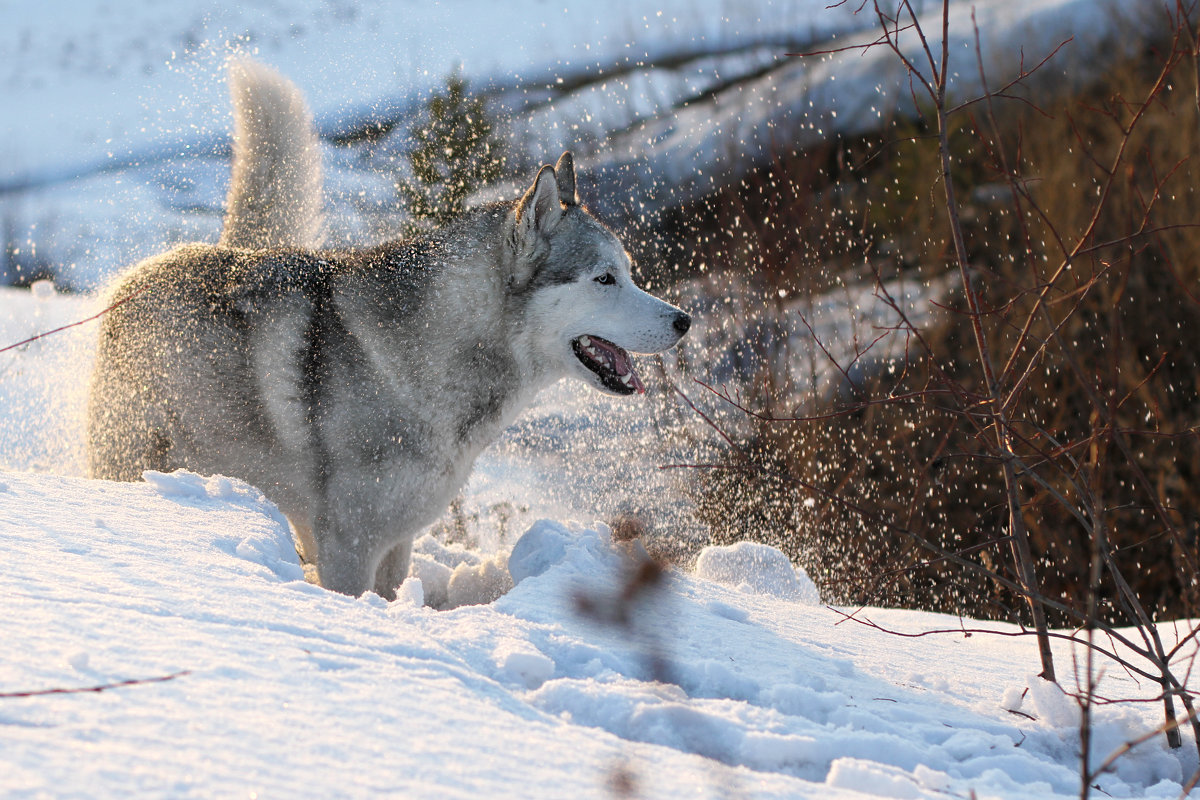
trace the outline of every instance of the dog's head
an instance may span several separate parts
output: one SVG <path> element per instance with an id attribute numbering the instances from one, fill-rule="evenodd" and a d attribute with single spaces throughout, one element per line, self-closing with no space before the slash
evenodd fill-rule
<path id="1" fill-rule="evenodd" d="M 659 353 L 675 345 L 690 327 L 690 317 L 682 310 L 643 291 L 632 281 L 630 257 L 616 236 L 580 206 L 578 202 L 572 156 L 565 152 L 554 167 L 543 166 L 530 188 L 513 209 L 511 246 L 513 257 L 511 292 L 525 301 L 526 334 L 552 371 L 576 376 L 601 391 L 617 395 L 641 394 L 645 389 L 629 353 Z"/>

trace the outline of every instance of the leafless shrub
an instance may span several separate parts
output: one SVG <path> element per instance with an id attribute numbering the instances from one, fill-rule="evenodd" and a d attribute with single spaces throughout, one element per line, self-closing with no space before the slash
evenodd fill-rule
<path id="1" fill-rule="evenodd" d="M 860 266 L 900 322 L 886 333 L 904 338 L 904 357 L 872 370 L 869 345 L 846 359 L 812 333 L 832 369 L 854 390 L 801 410 L 766 387 L 742 394 L 706 387 L 682 390 L 689 396 L 710 392 L 750 421 L 750 435 L 735 433 L 711 415 L 702 418 L 726 445 L 721 462 L 688 465 L 705 471 L 700 510 L 726 539 L 772 530 L 834 601 L 908 605 L 1009 619 L 1031 626 L 1039 641 L 1043 677 L 1057 678 L 1049 641 L 1059 637 L 1160 686 L 1168 741 L 1179 747 L 1179 725 L 1198 727 L 1185 679 L 1196 651 L 1196 628 L 1185 627 L 1172 647 L 1159 638 L 1159 619 L 1196 617 L 1200 599 L 1200 424 L 1200 180 L 1196 36 L 1183 2 L 1164 15 L 1164 35 L 1080 95 L 1057 97 L 1016 92 L 1042 61 L 1002 86 L 992 82 L 980 57 L 951 64 L 946 43 L 950 4 L 942 5 L 940 45 L 907 1 L 863 5 L 880 21 L 879 47 L 889 47 L 907 66 L 921 118 L 876 137 L 838 143 L 836 164 L 826 160 L 825 210 L 846 243 L 856 229 L 863 243 Z M 955 290 L 933 323 L 917 324 L 887 288 L 893 275 L 921 278 L 950 269 L 957 277 Z M 976 70 L 986 90 L 977 100 L 952 107 L 945 91 L 950 70 Z M 1098 701 L 1091 660 L 1081 667 L 1077 695 L 1087 709 Z M 896 41 L 901 34 L 920 38 L 919 56 L 911 59 Z M 766 270 L 765 284 L 797 280 L 783 263 L 779 275 Z M 1083 785 L 1099 774 L 1084 756 Z M 1075 632 L 1051 632 L 1048 616 Z"/>

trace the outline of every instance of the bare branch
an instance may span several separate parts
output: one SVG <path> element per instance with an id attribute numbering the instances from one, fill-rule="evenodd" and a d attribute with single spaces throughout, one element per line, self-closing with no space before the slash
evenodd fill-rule
<path id="1" fill-rule="evenodd" d="M 24 698 L 57 695 L 92 693 L 98 693 L 120 688 L 166 682 L 191 674 L 189 669 L 162 676 L 143 679 L 131 679 L 105 684 L 84 687 L 68 688 L 57 688 L 41 690 L 10 692 L 0 692 L 0 699 Z"/>
<path id="2" fill-rule="evenodd" d="M 19 348 L 57 333 L 82 325 L 100 318 L 120 306 L 130 301 L 146 290 L 140 289 L 115 302 L 93 315 L 81 320 L 44 332 L 7 346 L 0 348 L 0 353 Z"/>

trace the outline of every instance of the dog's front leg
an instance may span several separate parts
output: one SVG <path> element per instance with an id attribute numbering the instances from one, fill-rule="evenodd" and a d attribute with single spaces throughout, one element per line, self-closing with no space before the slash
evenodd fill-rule
<path id="1" fill-rule="evenodd" d="M 324 524 L 318 547 L 317 571 L 321 587 L 352 596 L 358 596 L 372 588 L 372 561 L 363 550 L 358 536 L 348 535 L 341 527 Z"/>
<path id="2" fill-rule="evenodd" d="M 326 487 L 320 509 L 313 517 L 313 531 L 317 551 L 316 556 L 318 577 L 323 588 L 354 596 L 358 596 L 373 588 L 376 567 L 385 551 L 382 522 L 369 501 L 365 502 L 355 485 L 339 486 L 337 481 L 330 481 Z"/>

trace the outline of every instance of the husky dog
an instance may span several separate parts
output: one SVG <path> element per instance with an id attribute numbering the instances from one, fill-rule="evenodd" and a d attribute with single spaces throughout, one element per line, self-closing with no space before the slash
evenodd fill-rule
<path id="1" fill-rule="evenodd" d="M 353 595 L 372 589 L 390 599 L 406 574 L 414 535 L 437 519 L 464 483 L 478 454 L 546 387 L 565 376 L 573 376 L 608 394 L 631 395 L 645 391 L 628 351 L 656 353 L 674 346 L 691 325 L 687 313 L 639 289 L 630 277 L 630 258 L 617 238 L 579 204 L 571 154 L 541 169 L 522 198 L 476 209 L 433 232 L 367 249 L 340 251 L 315 250 L 320 227 L 320 159 L 310 117 L 296 88 L 264 66 L 236 61 L 230 69 L 236 117 L 233 177 L 220 245 L 187 244 L 135 265 L 110 289 L 88 401 L 89 473 L 98 479 L 139 480 L 143 470 L 186 469 L 237 476 L 259 487 L 292 521 L 301 554 L 326 588 Z"/>

